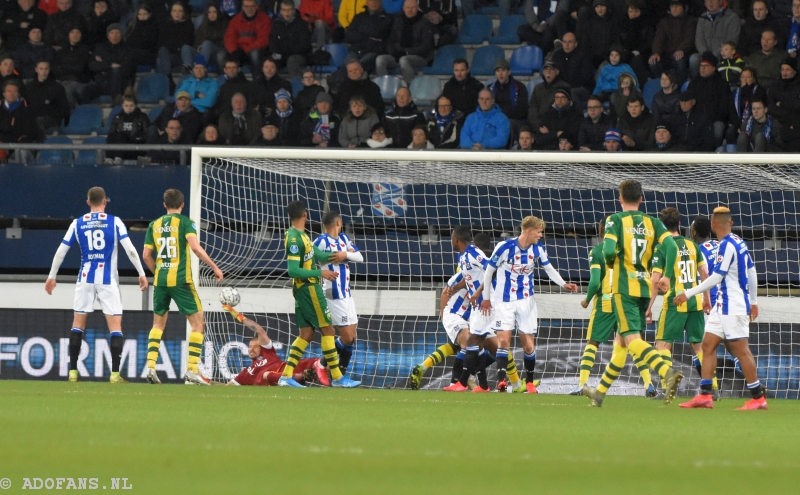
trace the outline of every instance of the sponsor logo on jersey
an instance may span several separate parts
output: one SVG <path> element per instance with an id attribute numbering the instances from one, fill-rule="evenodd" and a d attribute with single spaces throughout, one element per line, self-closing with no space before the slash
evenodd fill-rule
<path id="1" fill-rule="evenodd" d="M 299 249 L 297 245 L 294 245 L 290 246 L 290 252 L 294 254 L 297 254 L 299 251 Z"/>
<path id="2" fill-rule="evenodd" d="M 521 275 L 526 275 L 532 273 L 532 267 L 530 267 L 526 265 L 511 265 L 509 269 L 510 272 Z"/>
<path id="3" fill-rule="evenodd" d="M 154 233 L 163 233 L 172 232 L 177 233 L 178 231 L 178 227 L 169 225 L 165 226 L 162 225 L 161 227 L 155 228 L 153 230 Z"/>
<path id="4" fill-rule="evenodd" d="M 631 235 L 651 236 L 654 235 L 654 231 L 645 227 L 642 221 L 636 226 L 625 229 L 625 232 Z"/>
<path id="5" fill-rule="evenodd" d="M 680 250 L 677 252 L 677 256 L 693 256 L 696 252 L 692 249 L 687 248 L 689 247 L 684 247 L 684 248 Z M 655 263 L 656 259 L 656 258 L 652 259 Z"/>

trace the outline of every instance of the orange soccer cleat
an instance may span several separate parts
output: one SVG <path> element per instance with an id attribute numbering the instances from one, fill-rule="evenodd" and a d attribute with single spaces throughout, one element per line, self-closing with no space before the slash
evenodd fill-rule
<path id="1" fill-rule="evenodd" d="M 318 359 L 314 364 L 314 369 L 318 380 L 321 385 L 327 387 L 331 387 L 331 382 L 329 377 L 325 366 L 322 366 L 321 361 Z"/>
<path id="2" fill-rule="evenodd" d="M 679 407 L 684 408 L 713 408 L 713 399 L 712 395 L 708 394 L 699 394 L 689 401 L 684 403 L 680 403 Z"/>
<path id="3" fill-rule="evenodd" d="M 497 385 L 496 391 L 499 392 L 506 392 L 508 388 L 508 383 L 507 379 L 504 378 L 504 379 L 498 382 Z"/>
<path id="4" fill-rule="evenodd" d="M 741 407 L 736 409 L 740 411 L 755 410 L 768 410 L 768 405 L 765 397 L 763 396 L 757 399 L 752 399 L 747 402 Z"/>
<path id="5" fill-rule="evenodd" d="M 479 386 L 476 386 L 472 391 L 472 393 L 483 393 L 490 392 L 490 390 L 487 386 L 487 388 L 483 388 Z"/>
<path id="6" fill-rule="evenodd" d="M 461 385 L 460 381 L 455 383 L 448 386 L 443 389 L 444 391 L 457 392 L 466 392 L 470 391 L 469 387 L 467 386 Z"/>
<path id="7" fill-rule="evenodd" d="M 531 394 L 538 394 L 538 391 L 536 387 L 535 381 L 531 381 L 526 383 L 526 393 Z"/>

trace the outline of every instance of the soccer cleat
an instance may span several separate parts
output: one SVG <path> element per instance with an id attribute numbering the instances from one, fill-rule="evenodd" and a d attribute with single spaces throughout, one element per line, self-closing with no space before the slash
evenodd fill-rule
<path id="1" fill-rule="evenodd" d="M 209 385 L 209 382 L 207 381 L 198 373 L 187 371 L 184 377 L 185 383 L 189 384 L 200 385 Z"/>
<path id="2" fill-rule="evenodd" d="M 510 393 L 526 393 L 526 380 L 522 377 L 516 384 L 512 383 L 507 391 Z M 538 381 L 533 382 L 536 384 Z"/>
<path id="3" fill-rule="evenodd" d="M 712 400 L 715 402 L 722 400 L 720 395 L 719 390 L 712 389 L 712 394 L 711 392 Z"/>
<path id="4" fill-rule="evenodd" d="M 507 379 L 504 378 L 504 379 L 497 383 L 496 391 L 499 392 L 506 392 L 508 387 L 508 383 Z"/>
<path id="5" fill-rule="evenodd" d="M 470 390 L 469 387 L 461 385 L 460 381 L 456 383 L 446 387 L 443 389 L 444 391 L 455 392 L 466 392 Z"/>
<path id="6" fill-rule="evenodd" d="M 755 410 L 768 410 L 768 405 L 766 399 L 767 398 L 763 396 L 757 399 L 752 399 L 747 402 L 741 407 L 736 409 L 740 411 Z"/>
<path id="7" fill-rule="evenodd" d="M 348 377 L 342 376 L 339 380 L 335 380 L 331 381 L 332 387 L 341 388 L 355 388 L 361 385 L 361 382 L 352 380 Z"/>
<path id="8" fill-rule="evenodd" d="M 125 384 L 129 383 L 128 381 L 123 378 L 117 373 L 118 374 L 113 374 L 110 378 L 109 383 L 114 384 Z"/>
<path id="9" fill-rule="evenodd" d="M 598 392 L 595 388 L 585 386 L 582 390 L 582 394 L 591 400 L 591 405 L 594 407 L 602 407 L 602 403 L 606 394 Z"/>
<path id="10" fill-rule="evenodd" d="M 299 383 L 290 377 L 282 377 L 278 381 L 278 386 L 298 388 L 306 388 L 305 386 Z"/>
<path id="11" fill-rule="evenodd" d="M 582 386 L 578 385 L 580 386 L 576 386 L 576 388 L 571 391 L 570 391 L 568 395 L 573 396 L 579 396 L 583 395 L 582 389 L 586 386 L 584 385 Z"/>
<path id="12" fill-rule="evenodd" d="M 317 378 L 319 382 L 322 386 L 329 387 L 331 386 L 331 382 L 329 377 L 327 371 L 326 367 L 322 365 L 320 360 L 317 360 L 314 365 L 314 369 Z"/>
<path id="13" fill-rule="evenodd" d="M 78 382 L 79 380 L 79 375 L 78 370 L 69 370 L 68 382 Z"/>
<path id="14" fill-rule="evenodd" d="M 146 380 L 151 384 L 161 384 L 161 383 L 154 368 L 148 368 L 148 371 L 146 376 Z"/>
<path id="15" fill-rule="evenodd" d="M 678 386 L 682 380 L 683 376 L 682 372 L 676 371 L 671 367 L 667 372 L 666 376 L 662 382 L 662 386 L 665 394 L 664 401 L 665 404 L 670 404 L 675 397 Z"/>
<path id="16" fill-rule="evenodd" d="M 421 365 L 416 365 L 412 370 L 409 379 L 409 387 L 413 390 L 417 390 L 420 388 L 422 379 L 424 375 L 425 370 L 423 369 Z"/>
<path id="17" fill-rule="evenodd" d="M 699 394 L 687 402 L 679 404 L 679 407 L 684 408 L 706 408 L 710 409 L 713 408 L 713 397 L 709 394 Z"/>
<path id="18" fill-rule="evenodd" d="M 473 390 L 472 388 L 472 393 L 482 393 L 491 392 L 491 390 L 487 387 L 488 388 L 483 388 L 479 386 L 476 386 Z"/>
<path id="19" fill-rule="evenodd" d="M 658 397 L 658 393 L 653 384 L 651 384 L 653 383 L 649 384 L 645 391 L 645 394 L 646 398 L 654 399 Z"/>
<path id="20" fill-rule="evenodd" d="M 537 394 L 539 393 L 537 387 L 540 383 L 540 381 L 538 380 L 534 380 L 531 382 L 529 382 L 525 384 L 525 393 L 532 394 Z"/>
<path id="21" fill-rule="evenodd" d="M 467 386 L 472 390 L 476 388 L 478 385 L 477 377 L 474 375 L 470 375 L 467 382 Z"/>

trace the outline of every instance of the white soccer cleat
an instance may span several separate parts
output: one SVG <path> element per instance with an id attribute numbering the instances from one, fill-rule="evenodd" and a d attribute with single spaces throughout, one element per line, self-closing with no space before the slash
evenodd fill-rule
<path id="1" fill-rule="evenodd" d="M 156 370 L 152 368 L 148 368 L 148 371 L 146 376 L 146 380 L 151 384 L 161 384 L 161 383 L 157 375 Z"/>
<path id="2" fill-rule="evenodd" d="M 204 380 L 202 376 L 198 373 L 190 372 L 192 371 L 187 371 L 184 377 L 185 379 L 185 384 L 198 385 L 204 385 L 208 386 L 210 384 Z"/>

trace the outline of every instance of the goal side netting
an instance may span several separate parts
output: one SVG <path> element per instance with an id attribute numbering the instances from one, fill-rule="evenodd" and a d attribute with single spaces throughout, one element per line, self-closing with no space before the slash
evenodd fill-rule
<path id="1" fill-rule="evenodd" d="M 363 253 L 364 263 L 350 263 L 352 294 L 359 314 L 358 335 L 348 374 L 368 387 L 405 388 L 410 369 L 447 340 L 439 315 L 440 292 L 458 264 L 449 236 L 455 226 L 464 225 L 488 234 L 494 243 L 518 235 L 521 218 L 533 214 L 547 221 L 544 243 L 552 263 L 566 280 L 580 285 L 584 294 L 566 294 L 538 269 L 535 291 L 539 315 L 536 376 L 544 393 L 565 393 L 578 383 L 578 374 L 591 310 L 580 307 L 589 279 L 589 250 L 598 243 L 598 222 L 619 209 L 616 189 L 623 179 L 638 179 L 646 189 L 642 210 L 656 217 L 662 208 L 677 207 L 685 234 L 696 215 L 708 215 L 717 205 L 729 205 L 734 215 L 734 231 L 747 241 L 758 270 L 760 318 L 751 324 L 750 342 L 761 378 L 773 396 L 797 398 L 800 392 L 800 309 L 796 308 L 800 273 L 800 248 L 797 230 L 800 176 L 789 155 L 766 156 L 773 164 L 745 162 L 758 155 L 617 155 L 612 163 L 610 154 L 546 154 L 322 150 L 194 149 L 190 216 L 199 221 L 201 243 L 226 275 L 219 285 L 208 268 L 195 263 L 199 293 L 206 310 L 206 350 L 203 369 L 216 380 L 227 381 L 250 363 L 246 348 L 253 332 L 232 320 L 218 302 L 220 286 L 235 286 L 243 297 L 238 309 L 264 326 L 282 355 L 297 334 L 291 286 L 285 259 L 284 235 L 289 226 L 286 204 L 299 198 L 307 203 L 309 218 L 307 232 L 312 239 L 322 234 L 322 213 L 334 209 L 342 215 L 344 230 Z M 678 393 L 692 396 L 699 383 L 688 342 L 676 342 L 673 352 L 674 365 L 687 376 Z M 723 396 L 741 396 L 745 389 L 743 376 L 734 369 L 732 356 L 720 346 L 718 360 Z M 642 383 L 631 358 L 611 394 L 642 394 Z M 428 372 L 422 388 L 439 389 L 450 383 L 452 358 Z M 613 346 L 601 344 L 589 384 L 597 383 Z M 318 333 L 305 356 L 321 357 Z M 522 350 L 516 337 L 511 346 L 521 369 Z M 652 344 L 656 328 L 650 325 L 644 335 Z M 662 297 L 657 298 L 655 316 L 659 313 Z"/>

